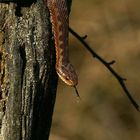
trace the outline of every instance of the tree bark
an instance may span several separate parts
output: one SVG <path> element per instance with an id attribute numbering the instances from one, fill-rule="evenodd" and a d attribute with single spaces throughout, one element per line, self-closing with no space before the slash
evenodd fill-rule
<path id="1" fill-rule="evenodd" d="M 49 14 L 48 10 L 44 4 L 43 0 L 39 0 L 35 3 L 33 3 L 29 6 L 16 5 L 15 3 L 11 3 L 7 4 L 3 3 L 0 3 L 0 68 L 0 131 L 0 140 L 48 140 L 51 126 L 53 110 L 55 101 L 57 84 L 57 76 L 55 70 L 55 51 L 54 44 L 52 40 L 51 28 L 49 21 Z"/>

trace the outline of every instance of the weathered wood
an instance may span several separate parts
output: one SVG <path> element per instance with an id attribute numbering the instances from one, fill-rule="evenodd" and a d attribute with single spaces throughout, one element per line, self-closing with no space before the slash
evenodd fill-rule
<path id="1" fill-rule="evenodd" d="M 22 7 L 22 6 L 18 9 L 14 3 L 7 4 L 1 3 L 0 6 L 0 29 L 2 29 L 0 32 L 0 82 L 1 86 L 0 97 L 0 121 L 1 125 L 0 132 L 0 140 L 48 140 L 51 125 L 53 110 L 55 101 L 57 82 L 57 76 L 55 70 L 55 51 L 50 28 L 48 11 L 42 0 L 38 0 L 37 2 L 28 7 Z"/>

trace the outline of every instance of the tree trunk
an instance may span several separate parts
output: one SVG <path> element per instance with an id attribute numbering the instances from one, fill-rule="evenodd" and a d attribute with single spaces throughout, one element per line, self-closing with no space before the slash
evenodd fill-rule
<path id="1" fill-rule="evenodd" d="M 0 140 L 48 140 L 52 119 L 52 117 L 55 100 L 57 84 L 57 76 L 55 70 L 55 50 L 50 27 L 48 10 L 44 4 L 43 0 L 39 0 L 35 3 L 30 5 L 17 5 L 17 7 L 15 3 L 4 4 L 6 3 L 0 3 L 0 68 L 0 131 Z"/>

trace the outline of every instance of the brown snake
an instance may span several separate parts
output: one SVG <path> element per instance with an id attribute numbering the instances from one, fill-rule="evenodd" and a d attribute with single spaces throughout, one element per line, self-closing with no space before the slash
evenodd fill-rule
<path id="1" fill-rule="evenodd" d="M 52 31 L 54 36 L 56 53 L 56 71 L 61 80 L 65 82 L 67 85 L 72 86 L 76 89 L 76 92 L 79 97 L 79 95 L 77 91 L 76 86 L 78 83 L 78 79 L 77 75 L 73 66 L 70 62 L 69 60 L 68 49 L 68 34 L 69 18 L 69 14 L 67 5 L 66 0 L 47 0 L 47 6 L 49 10 L 50 14 L 50 18 L 52 25 Z"/>

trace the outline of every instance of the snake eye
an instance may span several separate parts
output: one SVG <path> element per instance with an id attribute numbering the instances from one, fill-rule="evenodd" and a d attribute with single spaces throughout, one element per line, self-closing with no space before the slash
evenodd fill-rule
<path id="1" fill-rule="evenodd" d="M 69 77 L 66 77 L 66 80 L 69 80 Z"/>

